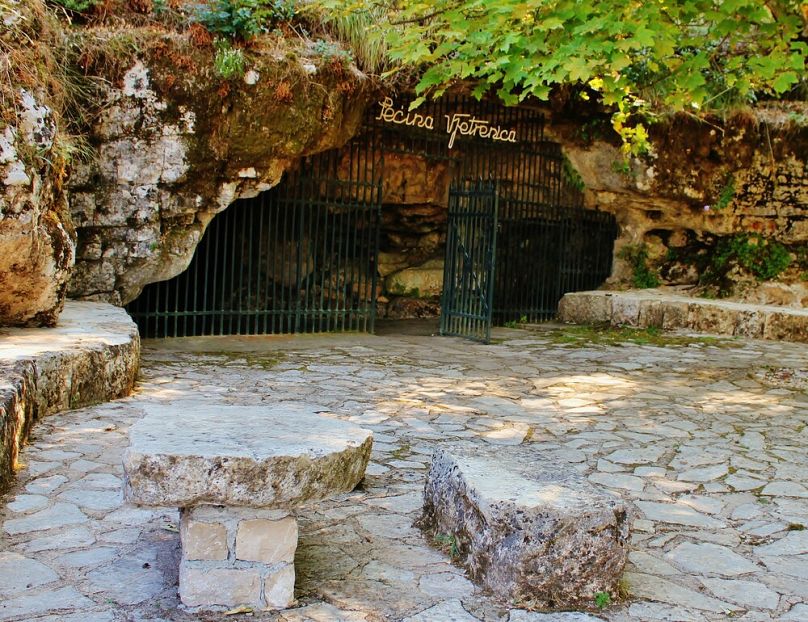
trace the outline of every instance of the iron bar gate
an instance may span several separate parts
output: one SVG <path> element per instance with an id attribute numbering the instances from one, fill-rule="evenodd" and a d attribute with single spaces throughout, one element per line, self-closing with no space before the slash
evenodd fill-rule
<path id="1" fill-rule="evenodd" d="M 127 308 L 144 337 L 349 331 L 372 331 L 375 321 L 381 189 L 372 137 L 353 142 L 347 150 L 329 152 L 305 159 L 298 169 L 287 174 L 279 186 L 252 199 L 240 200 L 213 219 L 186 271 L 171 280 L 151 284 Z"/>
<path id="2" fill-rule="evenodd" d="M 613 243 L 618 231 L 613 215 L 583 208 L 583 185 L 562 153 L 561 145 L 545 138 L 543 113 L 529 107 L 505 107 L 490 101 L 479 102 L 459 96 L 446 96 L 437 101 L 424 104 L 417 110 L 434 120 L 434 130 L 374 119 L 384 140 L 384 151 L 423 157 L 439 166 L 449 164 L 453 181 L 450 192 L 440 333 L 487 341 L 491 323 L 500 325 L 513 320 L 540 321 L 554 317 L 559 299 L 567 292 L 598 287 L 610 275 Z M 508 133 L 509 141 L 490 140 L 488 132 L 451 133 L 466 121 L 470 128 L 484 126 Z M 497 194 L 491 201 L 486 194 L 494 186 Z M 401 102 L 397 108 L 408 111 L 408 102 Z M 484 265 L 483 257 L 490 258 L 490 265 Z M 490 292 L 486 298 L 480 297 L 483 290 Z M 496 206 L 492 216 L 488 204 Z"/>
<path id="3" fill-rule="evenodd" d="M 487 341 L 491 323 L 502 324 L 514 320 L 542 321 L 552 317 L 564 292 L 598 287 L 611 272 L 612 248 L 618 230 L 613 215 L 583 208 L 582 185 L 562 153 L 560 145 L 545 138 L 543 114 L 529 107 L 504 107 L 489 101 L 479 102 L 459 96 L 447 96 L 419 108 L 419 115 L 433 119 L 432 127 L 404 122 L 388 123 L 371 109 L 360 134 L 343 149 L 307 158 L 274 189 L 254 199 L 239 202 L 214 219 L 187 271 L 171 281 L 149 285 L 140 297 L 127 307 L 146 336 L 283 333 L 374 329 L 384 154 L 424 158 L 432 170 L 442 167 L 451 181 L 441 331 Z M 491 140 L 492 128 L 508 140 Z M 406 110 L 409 103 L 401 101 L 397 108 Z"/>
<path id="4" fill-rule="evenodd" d="M 441 310 L 440 334 L 462 336 L 487 343 L 490 339 L 494 285 L 494 270 L 496 253 L 497 201 L 496 187 L 492 182 L 477 181 L 451 185 L 449 196 L 449 218 Z"/>

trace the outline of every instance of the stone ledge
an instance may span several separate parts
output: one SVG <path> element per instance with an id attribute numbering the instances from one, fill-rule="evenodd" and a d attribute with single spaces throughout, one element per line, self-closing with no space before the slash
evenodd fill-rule
<path id="1" fill-rule="evenodd" d="M 4 489 L 13 477 L 15 462 L 21 446 L 25 441 L 34 421 L 49 414 L 117 398 L 129 394 L 134 384 L 139 364 L 140 343 L 137 327 L 124 310 L 105 303 L 67 301 L 56 328 L 10 328 L 0 330 L 0 490 Z"/>
<path id="2" fill-rule="evenodd" d="M 558 315 L 559 321 L 582 324 L 605 323 L 643 328 L 656 327 L 668 330 L 684 329 L 702 332 L 751 338 L 808 343 L 808 310 L 770 305 L 759 305 L 720 300 L 698 299 L 657 290 L 599 291 L 566 293 L 560 301 Z"/>

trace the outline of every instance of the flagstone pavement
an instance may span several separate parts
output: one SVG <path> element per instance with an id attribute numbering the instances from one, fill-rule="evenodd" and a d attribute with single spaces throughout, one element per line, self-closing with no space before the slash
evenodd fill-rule
<path id="1" fill-rule="evenodd" d="M 566 344 L 550 326 L 533 331 L 499 330 L 495 344 L 485 346 L 447 337 L 340 335 L 255 338 L 209 338 L 144 342 L 142 377 L 132 397 L 49 417 L 36 425 L 15 486 L 0 501 L 0 621 L 85 622 L 239 620 L 247 615 L 195 614 L 178 609 L 177 586 L 179 547 L 176 509 L 135 508 L 122 502 L 121 459 L 130 425 L 142 415 L 142 405 L 191 398 L 222 404 L 310 403 L 323 412 L 374 430 L 373 456 L 363 485 L 352 493 L 308 507 L 301 514 L 300 544 L 296 561 L 298 608 L 280 613 L 258 612 L 251 618 L 284 621 L 459 621 L 546 622 L 699 620 L 808 621 L 808 346 L 801 344 L 728 339 L 671 346 Z M 508 609 L 476 588 L 445 552 L 431 545 L 413 524 L 420 514 L 422 487 L 432 451 L 438 444 L 459 442 L 508 448 L 520 444 L 584 474 L 590 481 L 631 501 L 637 510 L 625 582 L 626 597 L 598 611 L 549 615 Z"/>

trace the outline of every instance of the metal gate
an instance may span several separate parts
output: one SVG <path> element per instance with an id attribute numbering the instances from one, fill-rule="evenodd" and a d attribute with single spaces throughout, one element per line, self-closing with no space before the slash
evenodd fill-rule
<path id="1" fill-rule="evenodd" d="M 617 234 L 617 226 L 614 216 L 608 213 L 576 207 L 537 203 L 520 206 L 507 199 L 501 199 L 497 232 L 498 252 L 496 266 L 493 320 L 495 324 L 501 325 L 511 321 L 538 322 L 552 319 L 557 313 L 558 303 L 565 293 L 599 288 L 611 273 L 613 244 Z"/>
<path id="2" fill-rule="evenodd" d="M 445 335 L 463 336 L 487 343 L 490 339 L 494 285 L 494 270 L 496 254 L 497 198 L 496 186 L 492 183 L 479 181 L 452 184 L 449 195 L 446 253 L 441 311 L 440 334 Z"/>
<path id="3" fill-rule="evenodd" d="M 306 159 L 297 170 L 287 174 L 279 186 L 252 199 L 239 201 L 212 220 L 187 270 L 175 278 L 147 286 L 139 298 L 126 306 L 144 337 L 171 337 L 205 335 L 264 334 L 342 331 L 373 331 L 375 319 L 381 188 L 375 170 L 375 158 L 358 157 L 368 145 L 357 143 L 355 147 L 342 152 L 331 152 Z"/>

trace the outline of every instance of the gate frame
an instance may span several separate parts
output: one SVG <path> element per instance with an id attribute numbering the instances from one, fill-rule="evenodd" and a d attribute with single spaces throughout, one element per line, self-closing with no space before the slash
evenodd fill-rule
<path id="1" fill-rule="evenodd" d="M 459 336 L 489 344 L 491 333 L 496 256 L 498 193 L 496 182 L 478 180 L 450 184 L 443 287 L 441 301 L 440 334 L 447 336 Z M 482 249 L 477 248 L 477 242 L 481 243 Z"/>

